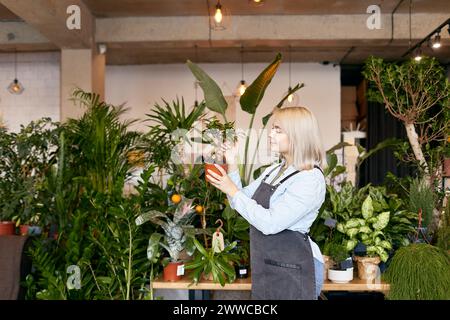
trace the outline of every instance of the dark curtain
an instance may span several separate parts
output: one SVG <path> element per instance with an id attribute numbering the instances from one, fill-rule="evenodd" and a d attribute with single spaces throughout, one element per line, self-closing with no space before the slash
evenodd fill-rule
<path id="1" fill-rule="evenodd" d="M 360 142 L 368 151 L 384 140 L 393 137 L 402 139 L 407 141 L 406 131 L 402 123 L 387 112 L 382 104 L 373 102 L 368 102 L 367 127 L 367 138 Z M 409 175 L 413 175 L 413 170 L 409 167 L 396 159 L 391 148 L 386 148 L 374 154 L 363 162 L 360 168 L 359 177 L 359 188 L 369 183 L 376 185 L 382 184 L 387 173 L 391 172 L 398 177 L 404 177 Z"/>

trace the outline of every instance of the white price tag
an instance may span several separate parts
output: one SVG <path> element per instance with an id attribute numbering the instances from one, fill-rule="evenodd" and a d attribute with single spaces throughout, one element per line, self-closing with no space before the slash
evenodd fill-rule
<path id="1" fill-rule="evenodd" d="M 177 276 L 181 276 L 184 275 L 184 263 L 183 265 L 179 265 L 177 268 Z"/>

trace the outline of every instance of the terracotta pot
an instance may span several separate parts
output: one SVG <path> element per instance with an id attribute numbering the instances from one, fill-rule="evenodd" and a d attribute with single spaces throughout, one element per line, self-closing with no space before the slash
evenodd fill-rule
<path id="1" fill-rule="evenodd" d="M 15 233 L 15 223 L 11 221 L 0 221 L 0 236 L 5 235 L 14 235 Z"/>
<path id="2" fill-rule="evenodd" d="M 28 235 L 29 231 L 29 227 L 31 226 L 27 225 L 20 225 L 19 229 L 20 231 L 20 233 L 19 234 L 23 236 L 24 236 Z"/>
<path id="3" fill-rule="evenodd" d="M 450 158 L 446 158 L 444 159 L 443 172 L 443 176 L 448 177 L 450 177 Z"/>
<path id="4" fill-rule="evenodd" d="M 205 163 L 204 167 L 205 171 L 205 179 L 208 183 L 209 181 L 207 177 L 206 178 L 207 172 L 207 170 L 210 170 L 216 173 L 221 176 L 222 175 L 219 170 L 219 169 L 216 168 L 214 164 L 209 163 Z M 228 168 L 228 165 L 226 164 L 219 164 L 226 172 Z"/>
<path id="5" fill-rule="evenodd" d="M 356 256 L 355 259 L 357 261 L 358 271 L 358 277 L 363 280 L 374 280 L 380 273 L 378 265 L 379 265 L 380 261 L 381 261 L 379 257 L 362 257 Z"/>
<path id="6" fill-rule="evenodd" d="M 163 273 L 163 277 L 164 281 L 177 281 L 181 280 L 181 279 L 184 274 L 184 268 L 180 267 L 184 265 L 184 263 L 182 262 L 171 262 L 164 268 Z"/>

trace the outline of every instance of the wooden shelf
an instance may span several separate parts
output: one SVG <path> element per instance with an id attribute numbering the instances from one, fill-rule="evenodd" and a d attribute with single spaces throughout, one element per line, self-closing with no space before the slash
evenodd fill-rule
<path id="1" fill-rule="evenodd" d="M 222 287 L 219 283 L 215 283 L 212 281 L 202 280 L 197 285 L 193 284 L 190 278 L 186 274 L 180 281 L 174 282 L 165 281 L 160 279 L 153 280 L 153 289 L 176 289 L 199 290 L 251 290 L 251 277 L 244 279 L 238 279 L 233 283 L 229 284 L 227 283 Z M 389 291 L 389 284 L 382 282 L 377 284 L 373 283 L 368 283 L 364 280 L 355 278 L 351 282 L 343 284 L 334 283 L 328 280 L 325 281 L 323 286 L 322 291 L 352 291 L 356 292 L 367 291 L 376 291 L 385 293 Z"/>

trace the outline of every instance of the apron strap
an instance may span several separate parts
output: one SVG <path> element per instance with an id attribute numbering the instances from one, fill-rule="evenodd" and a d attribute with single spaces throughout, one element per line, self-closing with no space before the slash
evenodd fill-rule
<path id="1" fill-rule="evenodd" d="M 314 168 L 317 168 L 320 172 L 321 170 L 322 175 L 324 175 L 324 174 L 323 170 L 319 167 L 320 166 L 314 165 Z"/>
<path id="2" fill-rule="evenodd" d="M 281 165 L 275 167 L 263 178 L 262 182 L 266 182 L 264 181 L 269 177 L 271 173 L 281 166 L 283 164 L 279 164 Z"/>
<path id="3" fill-rule="evenodd" d="M 294 175 L 298 173 L 299 172 L 301 172 L 297 170 L 293 172 L 287 176 L 278 183 L 275 186 L 275 190 L 278 187 L 289 178 Z M 323 175 L 323 172 L 321 168 L 319 166 L 315 165 L 314 164 L 314 168 L 317 168 Z"/>
<path id="4" fill-rule="evenodd" d="M 297 170 L 293 172 L 284 178 L 278 183 L 275 185 L 275 189 L 276 188 L 284 182 L 289 178 L 294 175 L 300 172 L 300 171 Z"/>

